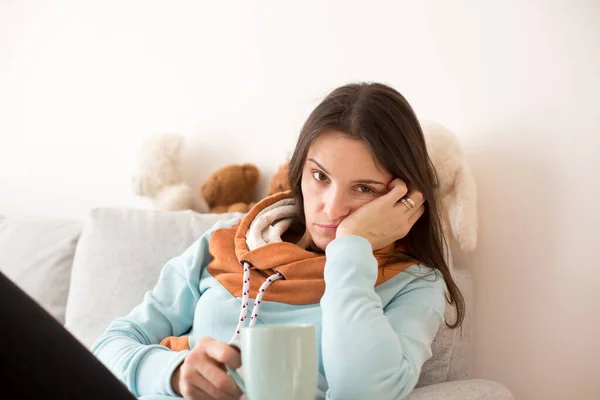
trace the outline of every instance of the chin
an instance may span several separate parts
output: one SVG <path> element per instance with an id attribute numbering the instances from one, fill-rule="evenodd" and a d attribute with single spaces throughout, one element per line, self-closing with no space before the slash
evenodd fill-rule
<path id="1" fill-rule="evenodd" d="M 324 252 L 327 245 L 335 239 L 335 232 L 321 232 L 320 229 L 309 225 L 308 231 L 309 237 L 310 235 L 310 240 L 314 246 L 318 247 L 320 250 Z"/>
<path id="2" fill-rule="evenodd" d="M 323 251 L 325 251 L 325 250 L 327 246 L 334 238 L 331 238 L 320 237 L 316 238 L 313 238 L 313 242 L 317 247 Z"/>

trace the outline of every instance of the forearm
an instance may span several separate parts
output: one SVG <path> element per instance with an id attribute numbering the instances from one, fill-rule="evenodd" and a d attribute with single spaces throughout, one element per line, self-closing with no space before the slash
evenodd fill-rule
<path id="1" fill-rule="evenodd" d="M 368 240 L 354 236 L 339 238 L 327 247 L 328 260 L 325 271 L 326 290 L 321 302 L 323 315 L 322 332 L 323 362 L 332 397 L 345 399 L 360 398 L 396 399 L 402 398 L 414 388 L 418 379 L 419 368 L 406 357 L 401 341 L 384 313 L 380 297 L 375 291 L 374 287 L 377 276 L 377 262 L 372 253 L 372 249 Z"/>
<path id="2" fill-rule="evenodd" d="M 109 370 L 123 382 L 135 396 L 153 394 L 176 395 L 171 386 L 171 377 L 176 368 L 189 352 L 174 352 L 163 346 L 145 343 L 144 338 L 132 333 L 131 325 L 126 330 L 124 326 L 131 324 L 121 320 L 116 320 L 98 340 L 92 349 L 93 354 L 105 364 Z"/>

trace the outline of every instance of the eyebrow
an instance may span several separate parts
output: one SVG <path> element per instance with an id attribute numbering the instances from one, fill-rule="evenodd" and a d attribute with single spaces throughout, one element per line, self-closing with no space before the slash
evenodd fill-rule
<path id="1" fill-rule="evenodd" d="M 381 185 L 385 186 L 386 184 L 382 182 L 370 179 L 358 179 L 360 180 L 356 180 L 352 181 L 353 184 L 362 183 Z M 308 158 L 307 160 L 312 162 L 315 164 L 327 174 L 330 175 L 330 174 L 325 167 L 324 167 L 318 162 L 314 159 L 312 158 Z"/>

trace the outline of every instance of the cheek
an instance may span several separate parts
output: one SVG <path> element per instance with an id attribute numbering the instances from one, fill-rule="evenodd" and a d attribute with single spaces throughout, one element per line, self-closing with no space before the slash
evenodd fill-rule
<path id="1" fill-rule="evenodd" d="M 354 201 L 352 205 L 353 211 L 374 200 L 380 196 L 374 197 L 376 196 L 365 196 L 365 198 L 358 198 Z"/>
<path id="2" fill-rule="evenodd" d="M 356 210 L 380 197 L 379 195 L 358 194 L 360 195 L 349 195 L 348 199 L 345 205 L 347 208 L 348 215 L 350 215 L 356 211 Z"/>
<path id="3" fill-rule="evenodd" d="M 318 208 L 319 198 L 318 188 L 312 182 L 308 181 L 303 177 L 301 183 L 301 187 L 303 195 L 304 211 L 306 221 L 310 221 L 312 220 L 317 209 Z"/>

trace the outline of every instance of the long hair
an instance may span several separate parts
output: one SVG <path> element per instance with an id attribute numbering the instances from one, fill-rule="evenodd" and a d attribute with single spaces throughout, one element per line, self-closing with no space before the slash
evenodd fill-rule
<path id="1" fill-rule="evenodd" d="M 439 270 L 443 276 L 449 293 L 448 303 L 456 307 L 456 321 L 452 324 L 445 323 L 452 329 L 459 327 L 463 323 L 465 312 L 465 304 L 463 296 L 451 275 L 445 256 L 448 252 L 448 246 L 442 229 L 438 197 L 438 182 L 435 169 L 428 155 L 425 141 L 420 124 L 412 108 L 404 97 L 395 89 L 380 83 L 352 83 L 333 90 L 311 113 L 302 128 L 290 163 L 289 176 L 289 183 L 297 205 L 300 222 L 305 224 L 303 194 L 301 188 L 302 173 L 308 150 L 312 144 L 321 134 L 334 131 L 343 132 L 351 138 L 361 140 L 367 147 L 376 161 L 390 172 L 394 178 L 400 178 L 411 188 L 422 192 L 425 199 L 425 211 L 402 241 L 403 249 L 391 254 L 391 261 L 417 260 L 427 266 Z"/>

